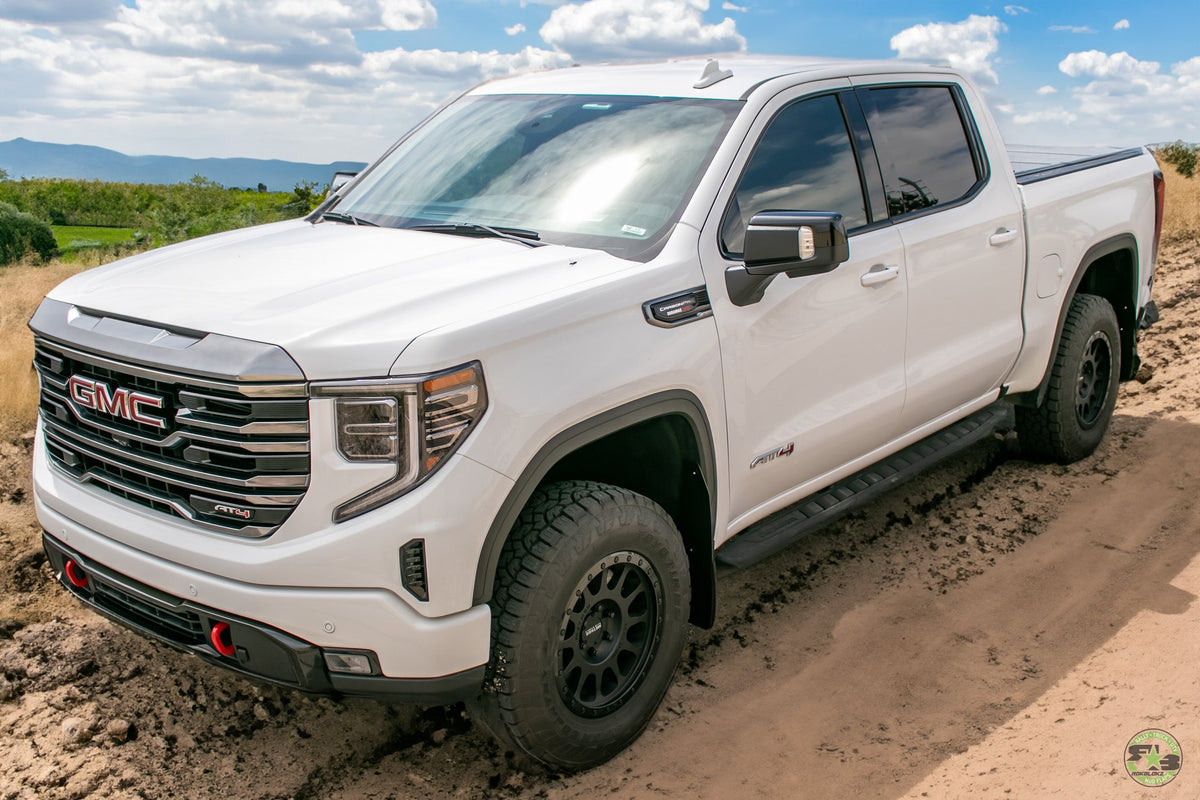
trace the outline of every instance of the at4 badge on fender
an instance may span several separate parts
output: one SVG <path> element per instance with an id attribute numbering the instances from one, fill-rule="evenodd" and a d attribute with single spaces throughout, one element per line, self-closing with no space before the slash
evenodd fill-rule
<path id="1" fill-rule="evenodd" d="M 104 382 L 73 374 L 67 381 L 67 388 L 71 401 L 77 406 L 113 416 L 132 422 L 145 424 L 161 430 L 168 426 L 163 418 L 146 413 L 145 408 L 163 409 L 164 399 L 158 396 L 121 387 L 113 388 Z"/>
<path id="2" fill-rule="evenodd" d="M 794 442 L 790 442 L 785 445 L 757 456 L 751 461 L 750 466 L 751 469 L 779 458 L 790 456 L 794 451 Z"/>

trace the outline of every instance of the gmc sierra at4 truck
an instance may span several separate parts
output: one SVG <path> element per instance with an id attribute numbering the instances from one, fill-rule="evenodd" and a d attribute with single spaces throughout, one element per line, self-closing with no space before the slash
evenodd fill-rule
<path id="1" fill-rule="evenodd" d="M 1075 152 L 1008 151 L 972 83 L 948 68 L 881 62 L 751 58 L 561 69 L 486 83 L 437 111 L 307 218 L 192 240 L 86 272 L 55 288 L 31 318 L 41 390 L 34 473 L 37 509 L 52 570 L 80 601 L 141 632 L 248 676 L 313 692 L 439 703 L 466 699 L 475 718 L 511 747 L 557 769 L 584 769 L 618 753 L 646 728 L 675 673 L 689 625 L 713 624 L 717 562 L 740 566 L 769 555 L 1011 417 L 1028 455 L 1065 462 L 1088 456 L 1106 432 L 1120 383 L 1136 373 L 1138 328 L 1156 315 L 1150 300 L 1163 198 L 1162 178 L 1145 149 Z"/>

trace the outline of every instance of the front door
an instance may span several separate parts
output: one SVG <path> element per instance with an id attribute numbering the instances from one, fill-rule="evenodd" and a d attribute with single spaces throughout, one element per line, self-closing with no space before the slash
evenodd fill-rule
<path id="1" fill-rule="evenodd" d="M 782 96 L 764 109 L 734 167 L 735 185 L 723 191 L 701 237 L 701 253 L 721 342 L 728 422 L 730 465 L 731 532 L 799 498 L 808 483 L 894 439 L 905 397 L 904 355 L 907 306 L 904 252 L 898 231 L 886 225 L 872 227 L 840 93 L 832 91 L 814 96 Z M 792 279 L 780 274 L 770 283 L 760 301 L 740 307 L 733 304 L 724 288 L 724 269 L 739 264 L 746 224 L 755 213 L 766 210 L 840 212 L 850 233 L 850 259 L 827 274 Z"/>

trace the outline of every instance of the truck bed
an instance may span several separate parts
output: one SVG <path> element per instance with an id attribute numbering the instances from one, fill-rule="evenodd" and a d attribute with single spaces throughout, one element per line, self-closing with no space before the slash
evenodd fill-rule
<path id="1" fill-rule="evenodd" d="M 1024 185 L 1105 164 L 1136 157 L 1143 152 L 1143 148 L 1079 147 L 1063 147 L 1008 145 L 1007 150 L 1018 183 Z"/>

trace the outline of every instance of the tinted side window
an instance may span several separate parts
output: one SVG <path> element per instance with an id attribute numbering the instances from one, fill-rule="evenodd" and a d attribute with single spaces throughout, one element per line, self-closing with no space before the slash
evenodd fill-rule
<path id="1" fill-rule="evenodd" d="M 979 179 L 964 125 L 950 88 L 928 86 L 868 89 L 858 91 L 875 146 L 883 176 L 890 216 L 894 216 L 954 201 L 966 195 Z"/>
<path id="2" fill-rule="evenodd" d="M 859 174 L 849 135 L 838 99 L 830 95 L 798 102 L 785 108 L 773 119 L 764 132 L 743 175 L 723 221 L 722 243 L 727 254 L 742 253 L 746 226 L 754 214 L 764 210 L 831 211 L 842 213 L 847 229 L 865 225 L 867 220 Z"/>

